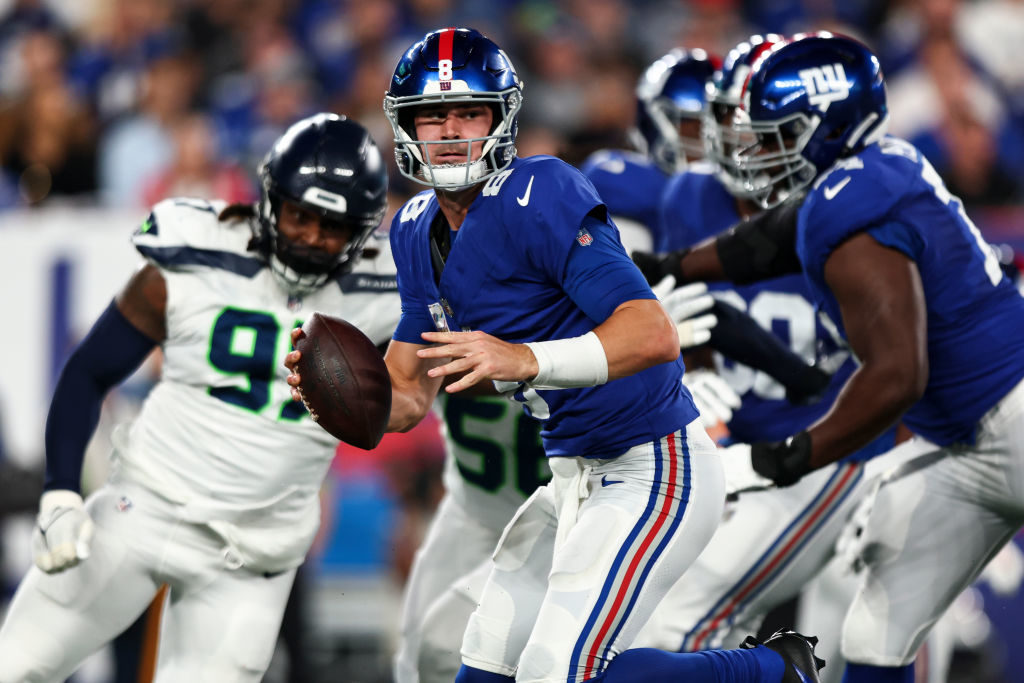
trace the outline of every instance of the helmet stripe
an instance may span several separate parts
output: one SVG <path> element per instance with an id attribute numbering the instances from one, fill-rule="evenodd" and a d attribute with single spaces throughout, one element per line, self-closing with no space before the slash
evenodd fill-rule
<path id="1" fill-rule="evenodd" d="M 439 64 L 446 59 L 451 64 L 453 53 L 453 40 L 456 27 L 448 27 L 440 32 L 439 38 L 438 57 Z"/>

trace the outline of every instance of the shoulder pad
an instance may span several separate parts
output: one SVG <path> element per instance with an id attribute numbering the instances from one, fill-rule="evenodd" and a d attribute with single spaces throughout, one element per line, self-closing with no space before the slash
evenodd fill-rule
<path id="1" fill-rule="evenodd" d="M 395 276 L 396 270 L 388 233 L 386 230 L 379 229 L 373 232 L 364 245 L 363 257 L 358 260 L 352 268 L 352 272 L 364 272 Z"/>
<path id="2" fill-rule="evenodd" d="M 918 162 L 907 157 L 902 147 L 889 151 L 878 145 L 872 145 L 857 155 L 839 160 L 814 183 L 805 201 L 805 216 L 817 226 L 825 222 L 843 232 L 853 225 L 862 228 L 883 221 L 905 194 L 920 171 L 910 168 Z"/>
<path id="3" fill-rule="evenodd" d="M 569 202 L 589 205 L 582 212 L 586 214 L 595 207 L 604 204 L 590 180 L 575 167 L 555 157 L 544 155 L 538 155 L 519 160 L 516 165 L 489 179 L 481 192 L 481 198 L 495 196 L 510 210 L 539 209 L 549 210 L 553 207 Z"/>
<path id="4" fill-rule="evenodd" d="M 404 203 L 393 219 L 392 225 L 414 221 L 423 213 L 435 197 L 434 190 L 425 190 L 415 195 Z"/>
<path id="5" fill-rule="evenodd" d="M 218 215 L 226 206 L 226 202 L 183 198 L 174 198 L 159 202 L 131 237 L 137 250 L 153 264 L 166 270 L 188 270 L 199 267 L 216 267 L 252 275 L 264 266 L 263 260 L 247 249 L 253 234 L 249 223 L 244 220 L 219 221 Z"/>
<path id="6" fill-rule="evenodd" d="M 636 152 L 625 150 L 605 149 L 592 153 L 579 168 L 588 178 L 592 178 L 596 175 L 603 173 L 614 175 L 622 174 L 626 169 L 628 165 L 644 165 L 652 163 L 646 157 Z"/>

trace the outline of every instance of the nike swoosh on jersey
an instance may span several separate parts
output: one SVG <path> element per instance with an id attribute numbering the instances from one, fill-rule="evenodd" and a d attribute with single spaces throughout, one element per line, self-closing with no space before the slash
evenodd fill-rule
<path id="1" fill-rule="evenodd" d="M 850 182 L 851 178 L 848 176 L 837 184 L 830 187 L 826 186 L 823 192 L 824 195 L 827 200 L 831 200 Z"/>
<path id="2" fill-rule="evenodd" d="M 607 475 L 603 475 L 601 481 L 602 487 L 610 486 L 614 484 L 623 483 L 623 480 L 608 480 Z"/>
<path id="3" fill-rule="evenodd" d="M 532 185 L 534 178 L 532 174 L 524 195 L 516 198 L 519 205 L 524 207 L 528 205 L 530 197 L 532 190 Z"/>

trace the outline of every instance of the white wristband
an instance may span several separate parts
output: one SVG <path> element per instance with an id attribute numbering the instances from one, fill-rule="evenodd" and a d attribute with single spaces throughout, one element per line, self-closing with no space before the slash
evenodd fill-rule
<path id="1" fill-rule="evenodd" d="M 597 335 L 592 331 L 579 337 L 539 342 L 530 342 L 526 343 L 537 359 L 539 370 L 535 378 L 529 381 L 530 386 L 539 389 L 562 389 L 594 386 L 606 383 L 608 379 L 608 362 L 603 346 Z"/>

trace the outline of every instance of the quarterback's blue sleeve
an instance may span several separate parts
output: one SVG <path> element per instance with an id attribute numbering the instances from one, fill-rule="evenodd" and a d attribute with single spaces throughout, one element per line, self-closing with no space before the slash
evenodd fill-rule
<path id="1" fill-rule="evenodd" d="M 392 338 L 399 341 L 422 345 L 426 343 L 421 336 L 422 332 L 432 331 L 436 330 L 426 305 L 419 307 L 413 306 L 407 308 L 403 300 L 401 317 Z"/>
<path id="2" fill-rule="evenodd" d="M 390 242 L 396 265 L 396 279 L 401 302 L 401 317 L 392 338 L 399 341 L 417 344 L 425 344 L 420 332 L 435 330 L 425 297 L 422 278 L 432 277 L 432 273 L 419 273 L 415 256 L 414 234 L 411 226 L 402 224 L 397 214 L 393 221 L 390 232 Z"/>
<path id="3" fill-rule="evenodd" d="M 60 375 L 48 413 L 45 430 L 46 470 L 44 490 L 63 489 L 79 491 L 82 463 L 86 447 L 97 425 L 103 400 L 108 391 L 133 373 L 157 344 L 129 322 L 113 301 L 94 324 L 91 330 L 71 355 Z"/>
<path id="4" fill-rule="evenodd" d="M 606 320 L 621 303 L 636 299 L 655 299 L 654 295 L 641 273 L 625 252 L 612 225 L 588 215 L 583 221 L 575 244 L 570 248 L 562 287 L 574 302 L 593 320 L 598 324 Z"/>

